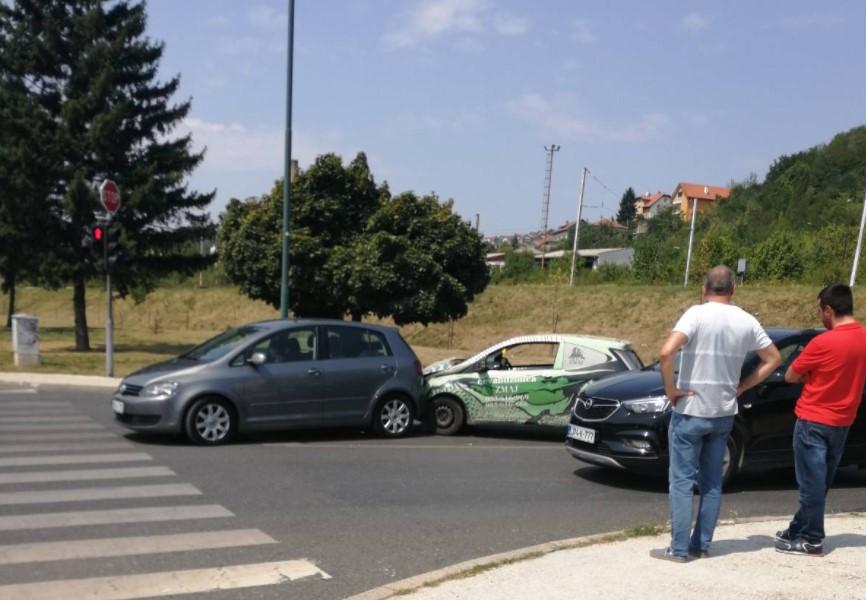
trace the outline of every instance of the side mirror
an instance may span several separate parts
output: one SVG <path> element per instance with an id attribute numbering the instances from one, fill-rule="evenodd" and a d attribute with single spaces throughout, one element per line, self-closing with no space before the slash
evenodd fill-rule
<path id="1" fill-rule="evenodd" d="M 254 352 L 247 361 L 247 364 L 257 367 L 262 365 L 267 362 L 267 358 L 265 354 L 261 352 Z"/>

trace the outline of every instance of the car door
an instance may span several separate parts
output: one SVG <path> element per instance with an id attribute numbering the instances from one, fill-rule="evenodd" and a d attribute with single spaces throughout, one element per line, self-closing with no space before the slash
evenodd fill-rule
<path id="1" fill-rule="evenodd" d="M 762 383 L 745 393 L 740 400 L 742 416 L 750 435 L 749 451 L 750 455 L 750 462 L 763 462 L 768 463 L 789 461 L 792 453 L 793 429 L 796 418 L 794 414 L 794 407 L 802 389 L 802 385 L 786 383 L 784 378 L 786 371 L 804 348 L 808 340 L 802 337 L 779 341 L 778 348 L 782 357 L 782 364 Z"/>
<path id="2" fill-rule="evenodd" d="M 248 348 L 238 359 L 246 361 L 255 353 L 262 353 L 265 357 L 265 363 L 260 365 L 246 365 L 239 367 L 247 370 L 243 388 L 244 400 L 247 410 L 247 421 L 254 426 L 293 424 L 318 421 L 321 417 L 320 399 L 322 382 L 318 365 L 317 332 L 315 326 L 286 329 L 275 333 Z"/>
<path id="3" fill-rule="evenodd" d="M 386 338 L 381 332 L 365 327 L 342 325 L 329 325 L 323 328 L 325 332 L 324 356 L 320 364 L 323 392 L 320 404 L 324 420 L 331 422 L 361 422 L 368 413 L 377 391 L 396 374 L 396 360 Z"/>

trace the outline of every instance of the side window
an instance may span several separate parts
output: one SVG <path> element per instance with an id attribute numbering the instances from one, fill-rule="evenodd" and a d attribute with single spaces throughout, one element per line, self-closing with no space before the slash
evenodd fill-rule
<path id="1" fill-rule="evenodd" d="M 558 348 L 558 343 L 524 343 L 504 348 L 487 357 L 488 368 L 493 370 L 506 369 L 534 369 L 553 368 Z"/>
<path id="2" fill-rule="evenodd" d="M 391 350 L 383 334 L 377 331 L 356 327 L 329 326 L 327 329 L 329 358 L 336 359 L 374 357 L 391 356 Z"/>
<path id="3" fill-rule="evenodd" d="M 782 361 L 780 369 L 787 370 L 787 369 L 805 348 L 805 344 L 801 342 L 797 343 L 793 343 L 779 349 L 782 359 Z"/>
<path id="4" fill-rule="evenodd" d="M 315 328 L 302 328 L 282 331 L 268 337 L 249 349 L 244 355 L 247 360 L 254 353 L 259 352 L 264 354 L 267 359 L 267 364 L 273 364 L 314 360 L 316 356 L 316 333 Z"/>
<path id="5" fill-rule="evenodd" d="M 611 361 L 610 357 L 604 353 L 587 347 L 566 343 L 564 344 L 563 365 L 563 369 L 568 370 L 580 370 L 589 368 Z"/>

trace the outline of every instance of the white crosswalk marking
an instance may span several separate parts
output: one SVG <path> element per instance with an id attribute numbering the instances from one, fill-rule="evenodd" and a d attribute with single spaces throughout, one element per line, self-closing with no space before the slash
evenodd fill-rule
<path id="1" fill-rule="evenodd" d="M 60 416 L 78 414 L 75 410 L 70 407 L 64 408 L 41 408 L 37 407 L 25 408 L 6 408 L 0 401 L 0 416 L 48 416 L 55 415 Z"/>
<path id="2" fill-rule="evenodd" d="M 249 546 L 278 543 L 274 539 L 257 529 L 228 530 L 178 534 L 91 539 L 56 542 L 45 542 L 0 546 L 0 565 L 107 557 L 127 556 Z"/>
<path id="3" fill-rule="evenodd" d="M 159 465 L 154 467 L 140 467 L 93 469 L 45 471 L 6 473 L 0 473 L 0 484 L 32 483 L 99 480 L 175 476 L 174 470 Z"/>
<path id="4" fill-rule="evenodd" d="M 72 407 L 71 403 L 67 401 L 14 401 L 0 400 L 0 407 L 13 407 L 18 408 L 41 407 Z"/>
<path id="5" fill-rule="evenodd" d="M 29 431 L 69 431 L 86 430 L 105 429 L 102 425 L 95 423 L 68 423 L 53 424 L 22 424 L 10 425 L 6 424 L 0 425 L 0 432 Z"/>
<path id="6" fill-rule="evenodd" d="M 77 464 L 96 463 L 107 463 L 149 461 L 153 458 L 145 453 L 129 452 L 125 453 L 86 454 L 76 455 L 55 455 L 0 458 L 0 467 Z"/>
<path id="7" fill-rule="evenodd" d="M 20 423 L 24 424 L 35 423 L 69 423 L 94 422 L 90 417 L 76 415 L 72 416 L 7 416 L 0 414 L 0 423 L 8 424 L 9 423 Z"/>
<path id="8" fill-rule="evenodd" d="M 316 576 L 326 579 L 331 577 L 311 562 L 302 559 L 278 562 L 227 566 L 216 568 L 152 573 L 139 575 L 128 575 L 0 586 L 0 600 L 67 600 L 71 598 L 86 598 L 90 600 L 127 600 L 235 589 L 276 584 Z"/>
<path id="9" fill-rule="evenodd" d="M 99 431 L 80 431 L 78 432 L 34 433 L 14 433 L 4 434 L 0 439 L 4 442 L 57 441 L 72 440 L 117 439 L 122 439 L 116 434 L 111 432 Z"/>
<path id="10" fill-rule="evenodd" d="M 41 513 L 5 516 L 0 516 L 0 531 L 70 527 L 109 524 L 153 522 L 232 517 L 233 513 L 224 507 L 217 505 L 188 505 L 141 508 L 63 512 L 59 513 Z"/>
<path id="11" fill-rule="evenodd" d="M 4 389 L 0 390 L 0 395 L 9 395 L 30 394 L 34 394 L 38 391 L 33 388 L 23 388 L 21 389 Z"/>
<path id="12" fill-rule="evenodd" d="M 108 487 L 104 488 L 90 488 L 55 490 L 46 490 L 0 493 L 0 505 L 40 504 L 94 500 L 115 499 L 144 498 L 179 496 L 201 495 L 201 491 L 189 484 L 159 484 L 155 485 Z"/>
<path id="13" fill-rule="evenodd" d="M 125 441 L 115 441 L 108 440 L 100 442 L 84 442 L 50 443 L 0 444 L 0 454 L 7 454 L 33 452 L 61 451 L 98 450 L 109 449 L 111 450 L 122 449 L 135 449 L 135 446 Z"/>

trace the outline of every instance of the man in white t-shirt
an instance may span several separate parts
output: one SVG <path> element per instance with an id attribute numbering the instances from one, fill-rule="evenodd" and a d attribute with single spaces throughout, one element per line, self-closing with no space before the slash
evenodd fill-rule
<path id="1" fill-rule="evenodd" d="M 673 408 L 669 429 L 668 444 L 670 461 L 669 484 L 671 519 L 671 544 L 669 548 L 651 552 L 653 557 L 680 562 L 686 562 L 689 556 L 706 557 L 720 510 L 723 463 L 727 443 L 737 411 L 737 397 L 769 376 L 782 363 L 780 354 L 760 324 L 752 315 L 731 304 L 735 283 L 733 272 L 727 266 L 716 266 L 708 272 L 703 285 L 704 304 L 692 306 L 679 319 L 660 351 L 660 366 L 666 394 Z M 762 359 L 756 370 L 741 382 L 740 377 L 745 355 L 752 350 Z M 691 533 L 693 489 L 695 482 L 700 486 L 700 503 L 694 529 Z M 674 384 L 674 361 L 682 348 L 678 381 Z"/>

